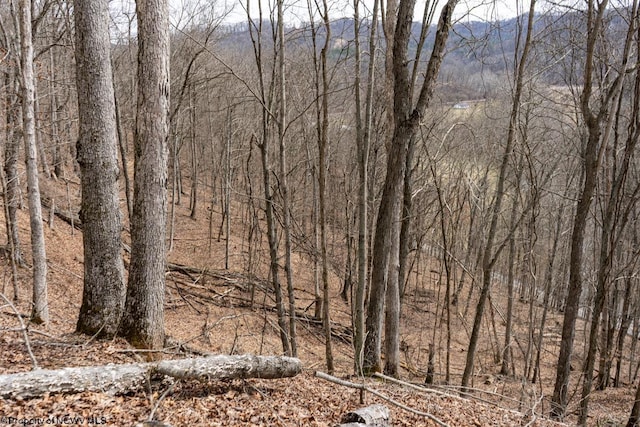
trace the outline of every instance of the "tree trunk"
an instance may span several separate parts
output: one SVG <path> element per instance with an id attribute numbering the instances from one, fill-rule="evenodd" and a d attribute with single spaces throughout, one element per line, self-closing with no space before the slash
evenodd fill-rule
<path id="1" fill-rule="evenodd" d="M 261 156 L 265 211 L 269 251 L 271 280 L 275 296 L 280 338 L 284 353 L 289 356 L 291 352 L 282 288 L 279 278 L 278 249 L 278 240 L 274 207 L 274 199 L 271 187 L 271 176 L 273 172 L 270 161 L 271 121 L 270 109 L 272 105 L 272 98 L 267 94 L 274 88 L 266 86 L 264 78 L 266 74 L 263 68 L 262 37 L 263 30 L 262 9 L 258 8 L 260 16 L 258 27 L 254 27 L 252 18 L 248 12 L 247 16 L 249 21 L 249 32 L 254 50 L 254 58 L 259 80 L 261 111 L 261 117 L 262 133 L 259 145 Z"/>
<path id="2" fill-rule="evenodd" d="M 622 74 L 618 75 L 611 87 L 607 89 L 607 98 L 598 102 L 598 112 L 594 113 L 591 107 L 593 87 L 593 78 L 600 66 L 597 62 L 597 42 L 608 2 L 603 0 L 594 11 L 594 4 L 590 0 L 587 15 L 587 40 L 583 89 L 581 95 L 581 110 L 588 134 L 583 153 L 583 181 L 576 207 L 571 243 L 569 288 L 566 303 L 560 350 L 557 365 L 556 378 L 551 407 L 551 418 L 563 419 L 568 401 L 568 390 L 571 358 L 575 334 L 575 326 L 578 315 L 580 298 L 582 291 L 582 277 L 584 237 L 592 201 L 597 183 L 597 174 L 600 167 L 602 150 L 607 144 L 614 118 L 606 119 L 611 108 L 611 101 L 616 100 L 622 87 Z M 590 390 L 592 380 L 591 376 L 594 364 L 600 313 L 604 302 L 604 286 L 610 270 L 610 263 L 606 259 L 609 255 L 609 241 L 602 241 L 600 255 L 597 287 L 588 354 L 583 371 L 586 376 L 583 384 L 579 423 L 584 424 L 586 420 Z M 622 64 L 623 71 L 626 66 L 633 31 L 628 31 Z M 603 123 L 606 128 L 602 134 Z M 595 92 L 601 93 L 602 87 Z"/>
<path id="3" fill-rule="evenodd" d="M 136 130 L 134 140 L 135 151 L 134 182 L 134 202 L 131 229 L 132 251 L 124 318 L 119 333 L 136 347 L 158 349 L 164 344 L 165 244 L 167 196 L 167 153 L 169 94 L 169 33 L 167 0 L 137 0 L 138 35 L 138 86 Z"/>
<path id="4" fill-rule="evenodd" d="M 374 426 L 381 427 L 390 426 L 390 411 L 385 405 L 376 404 L 353 411 L 345 414 L 341 419 L 342 424 L 337 427 L 358 426 Z"/>
<path id="5" fill-rule="evenodd" d="M 616 365 L 614 381 L 614 387 L 620 387 L 622 382 L 621 375 L 623 352 L 625 339 L 628 334 L 632 319 L 630 313 L 631 297 L 632 283 L 634 279 L 630 276 L 625 279 L 625 288 L 623 300 L 622 315 L 622 320 L 618 332 L 618 336 L 616 342 L 616 348 L 615 353 Z"/>
<path id="6" fill-rule="evenodd" d="M 76 153 L 81 172 L 83 241 L 84 253 L 84 283 L 83 298 L 76 330 L 91 335 L 112 336 L 116 334 L 124 307 L 125 298 L 124 269 L 121 253 L 121 222 L 119 206 L 118 163 L 114 98 L 110 54 L 109 22 L 108 1 L 104 0 L 76 1 L 74 11 L 76 33 L 76 54 L 79 125 L 79 139 Z"/>
<path id="7" fill-rule="evenodd" d="M 31 241 L 33 261 L 33 307 L 31 317 L 32 322 L 46 324 L 49 319 L 47 295 L 47 268 L 39 185 L 34 110 L 35 82 L 33 66 L 33 50 L 31 12 L 32 5 L 30 0 L 20 0 L 21 57 L 22 77 L 22 95 L 23 121 L 26 163 L 31 234 Z"/>
<path id="8" fill-rule="evenodd" d="M 393 50 L 394 104 L 393 110 L 394 129 L 387 160 L 387 172 L 378 214 L 373 253 L 373 266 L 370 299 L 367 311 L 363 369 L 365 374 L 379 372 L 381 368 L 381 334 L 385 292 L 391 274 L 398 276 L 397 261 L 391 267 L 390 262 L 398 259 L 398 254 L 391 254 L 393 250 L 399 250 L 399 241 L 395 245 L 392 239 L 399 239 L 400 232 L 393 233 L 394 226 L 399 228 L 407 153 L 410 142 L 430 102 L 443 57 L 446 42 L 451 24 L 452 14 L 459 0 L 449 0 L 442 10 L 431 55 L 415 107 L 413 106 L 408 63 L 408 45 L 411 33 L 411 26 L 415 2 L 408 0 L 401 0 L 394 35 Z M 393 291 L 398 292 L 397 286 Z"/>
<path id="9" fill-rule="evenodd" d="M 195 221 L 197 216 L 198 186 L 198 164 L 196 124 L 196 113 L 195 90 L 194 86 L 191 84 L 189 92 L 189 115 L 190 119 L 189 134 L 189 143 L 191 162 L 191 181 L 189 201 L 190 205 L 190 218 Z"/>
<path id="10" fill-rule="evenodd" d="M 639 383 L 636 390 L 635 398 L 633 406 L 631 412 L 630 416 L 626 425 L 626 427 L 637 427 L 640 423 L 640 383 Z"/>
<path id="11" fill-rule="evenodd" d="M 501 375 L 508 376 L 513 362 L 511 355 L 511 345 L 513 321 L 514 280 L 514 270 L 516 261 L 515 232 L 509 239 L 509 248 L 507 266 L 508 270 L 507 285 L 507 304 L 505 332 L 505 338 L 504 345 L 501 352 L 501 358 L 502 360 L 500 372 Z M 510 217 L 510 229 L 515 228 L 517 217 L 517 211 L 519 202 L 518 191 L 515 190 Z M 519 188 L 522 168 L 520 168 L 517 174 L 518 176 L 515 182 Z"/>
<path id="12" fill-rule="evenodd" d="M 540 325 L 536 342 L 536 354 L 533 371 L 531 379 L 532 383 L 536 383 L 539 376 L 540 368 L 540 360 L 542 351 L 544 331 L 549 308 L 549 304 L 553 280 L 553 273 L 555 261 L 558 251 L 558 246 L 562 230 L 562 220 L 565 208 L 564 199 L 562 199 L 556 219 L 556 226 L 554 231 L 551 252 L 550 250 L 544 281 L 543 311 L 541 316 Z M 566 187 L 568 192 L 569 186 Z"/>
<path id="13" fill-rule="evenodd" d="M 360 66 L 361 62 L 359 36 L 359 18 L 358 13 L 360 0 L 355 0 L 354 5 L 355 12 L 354 21 L 356 60 L 355 70 L 356 74 L 355 92 L 356 104 L 356 123 L 359 184 L 358 189 L 358 238 L 357 261 L 357 284 L 353 303 L 354 343 L 354 368 L 357 375 L 362 375 L 362 361 L 365 331 L 365 310 L 366 288 L 368 276 L 368 216 L 368 173 L 372 112 L 374 81 L 376 58 L 376 31 L 378 23 L 379 0 L 374 1 L 369 37 L 369 63 L 367 73 L 367 84 L 365 104 L 364 124 L 361 116 L 360 89 Z"/>
<path id="14" fill-rule="evenodd" d="M 392 224 L 391 246 L 389 264 L 389 274 L 388 278 L 385 298 L 384 343 L 385 356 L 384 373 L 389 376 L 397 377 L 400 363 L 400 352 L 399 348 L 400 334 L 400 271 L 399 258 L 401 242 L 401 225 L 402 221 L 394 221 Z M 401 211 L 397 212 L 399 218 Z M 400 202 L 400 206 L 404 205 Z"/>
<path id="15" fill-rule="evenodd" d="M 277 9 L 278 69 L 279 118 L 277 122 L 279 146 L 280 186 L 280 191 L 282 199 L 284 238 L 285 236 L 285 273 L 289 306 L 289 337 L 292 356 L 297 357 L 297 348 L 295 304 L 295 298 L 292 267 L 291 262 L 292 249 L 291 226 L 291 210 L 289 194 L 287 152 L 286 136 L 287 122 L 286 74 L 285 62 L 284 13 L 284 0 L 277 0 Z"/>
<path id="16" fill-rule="evenodd" d="M 131 182 L 129 174 L 127 141 L 122 128 L 122 123 L 120 115 L 118 98 L 115 89 L 115 81 L 113 78 L 113 67 L 112 70 L 112 80 L 114 84 L 113 94 L 114 92 L 114 105 L 116 125 L 118 145 L 122 167 L 121 175 L 125 185 L 125 192 L 127 211 L 127 216 L 130 222 L 133 210 L 132 192 L 131 187 Z"/>
<path id="17" fill-rule="evenodd" d="M 18 230 L 17 216 L 17 212 L 20 207 L 20 185 L 17 165 L 18 161 L 21 135 L 20 129 L 20 99 L 16 96 L 7 95 L 5 111 L 6 115 L 6 136 L 4 154 L 4 169 L 6 180 L 6 185 L 5 202 L 8 206 L 8 224 L 9 226 L 7 230 L 8 240 L 13 241 L 15 246 L 15 251 L 13 255 L 15 263 L 21 266 L 25 264 L 24 263 Z M 16 76 L 12 73 L 5 74 L 5 85 L 9 94 L 9 88 L 17 88 Z"/>
<path id="18" fill-rule="evenodd" d="M 323 294 L 323 325 L 325 336 L 325 355 L 328 374 L 332 374 L 334 370 L 333 352 L 331 338 L 330 300 L 329 289 L 327 249 L 326 191 L 327 177 L 326 179 L 329 136 L 329 111 L 328 107 L 329 85 L 329 72 L 327 64 L 327 57 L 330 46 L 331 26 L 329 19 L 327 0 L 323 0 L 323 24 L 325 28 L 325 42 L 320 54 L 322 89 L 321 125 L 318 147 L 319 154 L 318 167 L 319 171 L 318 176 L 319 206 L 321 257 Z"/>

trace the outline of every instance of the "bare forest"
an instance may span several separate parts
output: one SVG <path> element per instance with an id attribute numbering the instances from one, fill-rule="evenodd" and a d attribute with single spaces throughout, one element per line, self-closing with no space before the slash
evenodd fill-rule
<path id="1" fill-rule="evenodd" d="M 0 424 L 329 426 L 334 425 L 480 426 L 497 425 L 640 426 L 640 155 L 640 0 L 497 1 L 413 0 L 220 1 L 188 0 L 0 0 L 0 235 Z"/>

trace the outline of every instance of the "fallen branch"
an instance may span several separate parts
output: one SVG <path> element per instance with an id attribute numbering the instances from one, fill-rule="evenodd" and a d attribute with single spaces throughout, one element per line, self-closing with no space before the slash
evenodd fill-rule
<path id="1" fill-rule="evenodd" d="M 46 393 L 75 393 L 87 391 L 120 394 L 135 391 L 144 387 L 150 375 L 159 374 L 182 379 L 195 379 L 203 381 L 211 379 L 237 379 L 258 378 L 269 379 L 293 377 L 302 371 L 300 359 L 287 357 L 243 355 L 237 356 L 215 355 L 207 357 L 187 359 L 169 360 L 146 363 L 67 368 L 56 370 L 41 370 L 5 375 L 0 375 L 0 396 L 6 398 L 26 398 L 42 396 Z"/>
<path id="2" fill-rule="evenodd" d="M 392 399 L 363 384 L 359 384 L 343 380 L 316 370 L 315 376 L 322 379 L 347 387 L 366 391 L 398 407 L 402 409 L 417 415 L 426 417 L 442 427 L 448 427 L 448 425 L 433 415 L 428 413 L 416 410 Z"/>
<path id="3" fill-rule="evenodd" d="M 442 396 L 463 400 L 467 400 L 467 399 L 445 392 L 431 388 L 425 387 L 399 380 L 395 378 L 382 374 L 378 373 L 374 373 L 373 376 L 396 384 L 411 388 L 417 391 L 436 394 Z"/>

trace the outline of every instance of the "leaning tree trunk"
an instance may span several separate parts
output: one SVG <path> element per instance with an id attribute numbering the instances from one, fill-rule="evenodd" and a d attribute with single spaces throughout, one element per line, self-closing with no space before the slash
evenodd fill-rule
<path id="1" fill-rule="evenodd" d="M 121 253 L 121 222 L 119 206 L 118 163 L 116 136 L 116 120 L 110 56 L 109 19 L 108 0 L 84 0 L 75 2 L 74 12 L 76 33 L 76 56 L 79 123 L 79 137 L 76 156 L 81 172 L 82 202 L 81 208 L 83 229 L 84 267 L 84 281 L 83 298 L 77 325 L 77 331 L 92 335 L 112 336 L 116 334 L 123 313 L 125 299 L 124 268 Z"/>
<path id="2" fill-rule="evenodd" d="M 32 255 L 33 259 L 33 307 L 31 317 L 35 323 L 47 323 L 49 319 L 47 296 L 47 267 L 39 185 L 38 172 L 34 106 L 35 102 L 35 82 L 33 66 L 33 50 L 31 20 L 31 0 L 21 0 L 20 7 L 21 53 L 22 81 L 23 86 L 22 91 L 23 122 L 28 191 L 28 198 L 30 217 Z"/>
<path id="3" fill-rule="evenodd" d="M 626 427 L 637 427 L 640 423 L 640 383 L 639 383 L 636 390 L 635 398 L 633 406 L 631 412 L 630 416 L 626 425 Z"/>
<path id="4" fill-rule="evenodd" d="M 137 5 L 139 48 L 138 53 L 138 88 L 136 128 L 134 140 L 134 202 L 131 226 L 131 259 L 124 316 L 119 333 L 136 347 L 158 349 L 163 346 L 164 340 L 165 244 L 167 197 L 167 153 L 169 94 L 169 43 L 168 0 L 138 0 Z"/>

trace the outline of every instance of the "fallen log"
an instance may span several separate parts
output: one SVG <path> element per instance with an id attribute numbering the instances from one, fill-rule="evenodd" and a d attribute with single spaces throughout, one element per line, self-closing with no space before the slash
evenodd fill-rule
<path id="1" fill-rule="evenodd" d="M 340 427 L 372 426 L 381 427 L 390 427 L 390 415 L 389 410 L 385 405 L 375 404 L 345 414 L 342 418 Z"/>
<path id="2" fill-rule="evenodd" d="M 293 377 L 301 372 L 302 368 L 300 360 L 296 358 L 271 356 L 239 355 L 235 356 L 217 355 L 198 358 L 170 360 L 155 362 L 131 364 L 65 368 L 56 370 L 46 370 L 40 369 L 26 372 L 4 375 L 0 375 L 0 397 L 15 399 L 37 397 L 49 393 L 77 393 L 86 391 L 103 392 L 110 394 L 121 394 L 139 390 L 147 383 L 149 376 L 160 374 L 181 379 L 195 379 L 203 381 L 214 379 L 241 379 L 256 378 L 269 379 Z"/>

